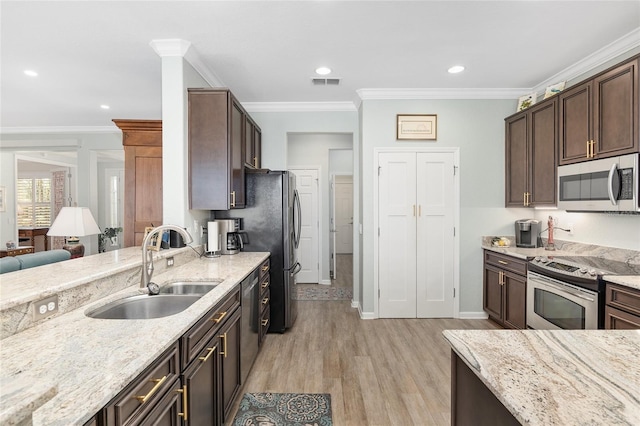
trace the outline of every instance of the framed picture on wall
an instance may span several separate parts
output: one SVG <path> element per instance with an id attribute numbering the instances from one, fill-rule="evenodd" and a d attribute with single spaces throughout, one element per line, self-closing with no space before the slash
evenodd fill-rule
<path id="1" fill-rule="evenodd" d="M 437 115 L 433 114 L 397 114 L 397 140 L 437 140 Z"/>

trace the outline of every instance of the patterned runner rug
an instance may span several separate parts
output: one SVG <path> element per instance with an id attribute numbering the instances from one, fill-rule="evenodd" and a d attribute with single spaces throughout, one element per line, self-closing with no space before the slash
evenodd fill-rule
<path id="1" fill-rule="evenodd" d="M 352 300 L 353 296 L 352 293 L 352 289 L 346 288 L 335 288 L 319 285 L 314 285 L 310 286 L 306 285 L 298 285 L 296 295 L 293 297 L 298 300 Z"/>
<path id="2" fill-rule="evenodd" d="M 232 426 L 333 426 L 330 394 L 271 393 L 244 393 Z"/>

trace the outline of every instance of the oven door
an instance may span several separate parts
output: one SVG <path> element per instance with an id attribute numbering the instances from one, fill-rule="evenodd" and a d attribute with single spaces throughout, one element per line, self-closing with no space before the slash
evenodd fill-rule
<path id="1" fill-rule="evenodd" d="M 534 272 L 529 271 L 527 282 L 527 327 L 534 329 L 598 329 L 598 293 L 575 286 Z"/>

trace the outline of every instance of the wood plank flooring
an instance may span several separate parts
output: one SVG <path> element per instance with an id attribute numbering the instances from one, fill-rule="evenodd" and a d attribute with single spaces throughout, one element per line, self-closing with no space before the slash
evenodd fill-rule
<path id="1" fill-rule="evenodd" d="M 498 326 L 487 320 L 421 319 L 391 319 L 361 320 L 349 301 L 298 301 L 298 318 L 293 327 L 284 334 L 269 334 L 241 392 L 308 393 L 331 393 L 334 426 L 363 426 L 450 425 L 450 347 L 441 335 L 444 329 L 491 329 Z M 237 398 L 235 411 L 242 395 Z"/>

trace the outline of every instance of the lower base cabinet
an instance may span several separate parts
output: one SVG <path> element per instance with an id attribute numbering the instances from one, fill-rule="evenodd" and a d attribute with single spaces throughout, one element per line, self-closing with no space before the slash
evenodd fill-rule
<path id="1" fill-rule="evenodd" d="M 165 425 L 177 426 L 224 425 L 240 389 L 240 342 L 241 312 L 240 285 L 205 315 L 94 417 L 95 426 L 132 426 Z"/>
<path id="2" fill-rule="evenodd" d="M 527 266 L 526 261 L 503 255 L 485 249 L 484 258 L 483 289 L 483 307 L 491 319 L 507 328 L 520 329 L 526 329 L 526 276 Z"/>
<path id="3" fill-rule="evenodd" d="M 608 283 L 606 284 L 605 313 L 605 329 L 625 329 L 627 330 L 640 329 L 640 291 L 629 287 Z"/>

